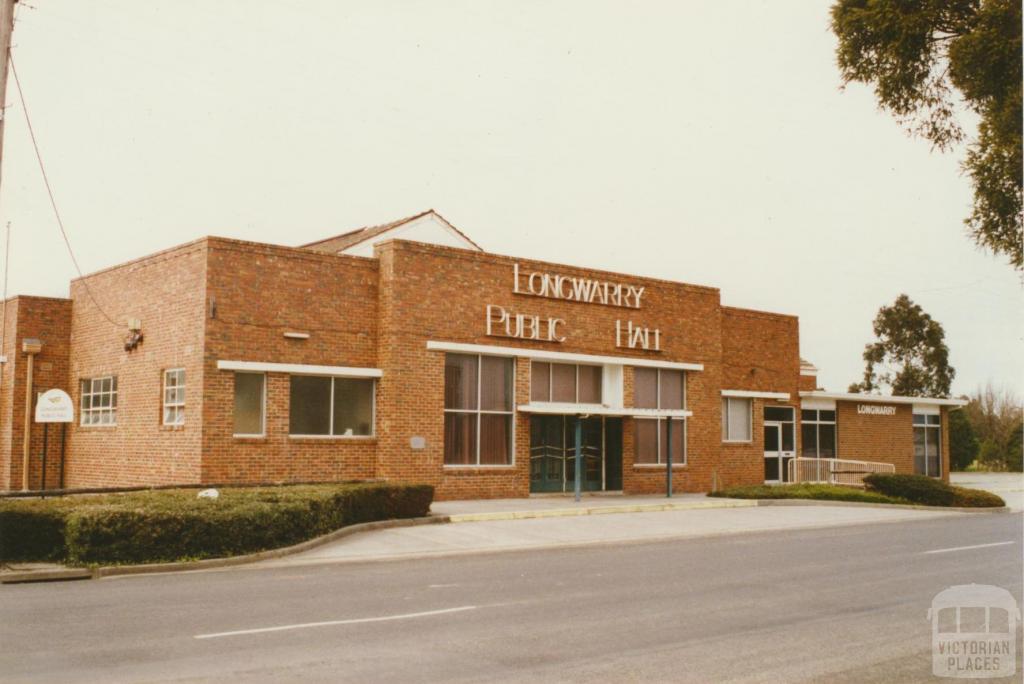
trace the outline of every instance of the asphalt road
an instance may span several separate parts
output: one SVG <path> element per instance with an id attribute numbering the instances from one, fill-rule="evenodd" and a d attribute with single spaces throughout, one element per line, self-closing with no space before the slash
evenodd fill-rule
<path id="1" fill-rule="evenodd" d="M 119 681 L 570 681 L 819 682 L 931 681 L 929 605 L 933 595 L 950 585 L 976 583 L 1004 586 L 1022 600 L 1022 515 L 1000 514 L 634 544 L 385 562 L 215 571 L 0 588 L 0 681 Z"/>

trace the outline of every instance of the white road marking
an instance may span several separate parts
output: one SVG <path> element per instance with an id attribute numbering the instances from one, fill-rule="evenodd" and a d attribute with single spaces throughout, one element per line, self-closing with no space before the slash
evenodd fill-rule
<path id="1" fill-rule="evenodd" d="M 932 550 L 923 552 L 925 554 L 935 554 L 967 550 L 991 547 L 1009 545 L 1015 544 L 1015 541 L 1006 541 L 1002 542 L 999 542 L 975 545 Z"/>
<path id="2" fill-rule="evenodd" d="M 477 609 L 477 606 L 461 606 L 459 607 L 414 613 L 375 617 L 294 624 L 252 629 L 194 635 L 194 639 L 206 639 L 281 631 L 330 626 L 358 624 L 409 619 L 468 611 Z"/>

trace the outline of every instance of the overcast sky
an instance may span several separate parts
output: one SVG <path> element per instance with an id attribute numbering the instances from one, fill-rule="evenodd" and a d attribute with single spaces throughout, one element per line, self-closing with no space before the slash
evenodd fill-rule
<path id="1" fill-rule="evenodd" d="M 861 85 L 841 91 L 826 0 L 755 2 L 460 1 L 194 0 L 26 0 L 18 10 L 13 51 L 52 184 L 81 266 L 87 273 L 208 234 L 293 245 L 434 208 L 489 251 L 720 287 L 724 304 L 799 315 L 802 354 L 823 369 L 819 378 L 829 390 L 843 390 L 863 373 L 862 353 L 877 309 L 905 292 L 944 325 L 959 394 L 991 379 L 1019 391 L 1023 385 L 1021 284 L 1006 262 L 978 251 L 963 233 L 972 195 L 956 154 L 931 153 L 927 142 L 909 138 Z M 12 80 L 9 84 L 0 219 L 12 223 L 11 293 L 66 296 L 73 268 L 48 205 Z"/>

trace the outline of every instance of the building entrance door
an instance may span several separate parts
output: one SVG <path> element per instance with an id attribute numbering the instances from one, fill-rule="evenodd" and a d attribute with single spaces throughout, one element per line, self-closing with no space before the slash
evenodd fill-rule
<path id="1" fill-rule="evenodd" d="M 560 415 L 536 415 L 531 417 L 530 470 L 530 491 L 534 493 L 574 491 L 575 485 L 575 417 Z M 605 419 L 601 417 L 583 418 L 582 433 L 582 491 L 599 491 L 607 489 L 609 485 L 621 490 L 621 419 Z M 619 442 L 612 445 L 606 444 L 609 437 Z"/>
<path id="2" fill-rule="evenodd" d="M 765 483 L 777 483 L 782 482 L 784 478 L 781 439 L 782 424 L 778 422 L 764 422 L 764 451 Z"/>

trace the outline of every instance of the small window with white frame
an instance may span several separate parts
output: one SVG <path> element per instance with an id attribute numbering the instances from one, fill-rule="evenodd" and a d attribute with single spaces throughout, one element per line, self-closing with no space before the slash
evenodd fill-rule
<path id="1" fill-rule="evenodd" d="M 752 442 L 752 400 L 748 398 L 722 397 L 722 442 Z"/>
<path id="2" fill-rule="evenodd" d="M 80 425 L 85 426 L 116 426 L 117 399 L 117 376 L 111 375 L 101 377 L 82 379 L 80 383 L 81 396 L 80 405 Z"/>
<path id="3" fill-rule="evenodd" d="M 179 426 L 185 423 L 185 369 L 181 368 L 164 370 L 163 379 L 163 425 L 172 426 Z"/>

